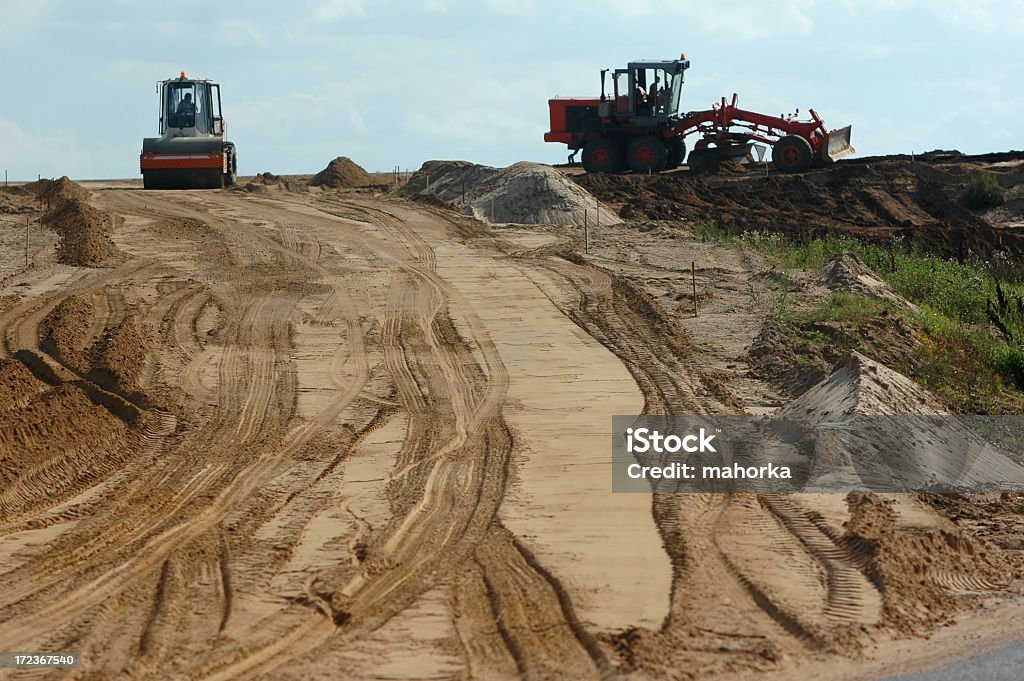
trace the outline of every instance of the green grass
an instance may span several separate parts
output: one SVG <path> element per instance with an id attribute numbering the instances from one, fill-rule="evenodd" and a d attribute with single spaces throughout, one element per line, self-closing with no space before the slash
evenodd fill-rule
<path id="1" fill-rule="evenodd" d="M 977 258 L 960 263 L 924 252 L 898 239 L 887 245 L 864 242 L 839 234 L 799 242 L 777 233 L 749 231 L 735 237 L 722 237 L 760 252 L 770 264 L 784 270 L 807 270 L 820 267 L 843 251 L 853 252 L 904 298 L 916 305 L 919 311 L 901 309 L 890 302 L 851 294 L 835 293 L 810 310 L 793 311 L 784 286 L 777 299 L 773 316 L 780 325 L 790 327 L 795 350 L 820 348 L 826 344 L 863 351 L 856 337 L 856 327 L 887 314 L 898 316 L 920 334 L 919 351 L 900 368 L 933 390 L 942 400 L 959 411 L 989 411 L 1024 407 L 1024 268 L 999 254 L 986 262 Z M 828 334 L 821 333 L 821 324 L 832 324 Z M 712 236 L 716 230 L 712 224 L 704 232 Z"/>
<path id="2" fill-rule="evenodd" d="M 691 233 L 702 241 L 717 241 L 725 243 L 731 243 L 735 242 L 735 238 L 719 228 L 716 222 L 712 220 L 708 220 L 697 223 L 690 229 Z"/>
<path id="3" fill-rule="evenodd" d="M 893 308 L 893 303 L 878 298 L 846 293 L 833 293 L 821 303 L 812 309 L 793 313 L 791 317 L 794 321 L 806 323 L 825 322 L 833 322 L 857 324 L 876 319 L 884 313 L 889 313 Z"/>

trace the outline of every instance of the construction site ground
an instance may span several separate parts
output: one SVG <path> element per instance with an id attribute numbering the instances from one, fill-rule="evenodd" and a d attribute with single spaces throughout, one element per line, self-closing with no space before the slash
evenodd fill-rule
<path id="1" fill-rule="evenodd" d="M 1024 227 L 1011 210 L 982 230 L 971 215 L 941 204 L 942 175 L 970 170 L 888 158 L 886 175 L 866 175 L 870 160 L 794 178 L 748 169 L 706 177 L 580 177 L 579 182 L 626 222 L 607 225 L 490 225 L 437 202 L 418 201 L 390 190 L 388 176 L 367 187 L 330 189 L 283 182 L 265 190 L 145 191 L 134 181 L 67 183 L 4 190 L 0 209 L 0 651 L 81 652 L 81 669 L 32 672 L 0 670 L 0 678 L 379 679 L 860 679 L 933 666 L 1024 638 L 1022 499 L 1012 495 L 967 498 L 954 513 L 916 495 L 612 494 L 610 418 L 626 414 L 770 414 L 798 398 L 762 373 L 748 353 L 787 280 L 749 248 L 699 237 L 693 226 L 711 219 L 728 228 L 900 233 L 951 252 L 994 245 L 1017 253 Z M 909 380 L 893 408 L 909 414 L 931 398 Z M 69 201 L 63 223 L 38 224 L 48 202 Z M 1003 165 L 1005 174 L 1021 173 L 1019 158 L 969 161 Z M 821 293 L 810 283 L 793 289 L 793 304 Z M 835 200 L 810 207 L 815 186 Z"/>

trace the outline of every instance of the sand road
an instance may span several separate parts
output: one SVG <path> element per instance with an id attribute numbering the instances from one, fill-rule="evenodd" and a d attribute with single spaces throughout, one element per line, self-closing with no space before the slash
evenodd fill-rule
<path id="1" fill-rule="evenodd" d="M 99 447 L 121 448 L 123 465 L 87 483 L 63 480 L 50 489 L 6 490 L 0 549 L 0 649 L 79 649 L 91 671 L 112 677 L 127 669 L 138 677 L 302 678 L 345 668 L 349 678 L 450 678 L 462 669 L 480 677 L 599 678 L 610 666 L 598 637 L 635 625 L 658 628 L 668 613 L 672 570 L 645 496 L 611 494 L 607 452 L 611 415 L 642 410 L 643 396 L 619 358 L 563 314 L 551 299 L 581 297 L 570 284 L 507 254 L 513 243 L 471 237 L 438 213 L 358 196 L 261 198 L 230 192 L 150 192 L 112 189 L 94 194 L 95 206 L 123 217 L 112 238 L 125 256 L 116 266 L 91 270 L 54 266 L 29 275 L 38 290 L 0 320 L 8 355 L 29 351 L 45 370 L 72 382 L 89 373 L 40 342 L 40 325 L 68 298 L 90 305 L 98 333 L 131 313 L 147 335 L 138 391 L 100 390 L 142 412 L 150 425 L 139 441 L 103 443 L 104 432 L 87 433 Z"/>

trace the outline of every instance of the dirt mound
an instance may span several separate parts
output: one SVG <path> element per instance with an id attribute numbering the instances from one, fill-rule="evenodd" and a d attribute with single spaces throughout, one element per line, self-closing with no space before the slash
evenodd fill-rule
<path id="1" fill-rule="evenodd" d="M 80 198 L 72 198 L 62 202 L 43 216 L 42 221 L 60 235 L 57 250 L 58 262 L 75 266 L 94 267 L 118 256 L 119 252 L 109 235 L 112 224 L 112 217 L 94 208 Z"/>
<path id="2" fill-rule="evenodd" d="M 11 359 L 0 358 L 0 413 L 10 412 L 24 407 L 41 394 L 46 391 L 47 386 L 34 377 L 22 363 Z"/>
<path id="3" fill-rule="evenodd" d="M 93 267 L 117 256 L 119 252 L 110 237 L 109 232 L 112 226 L 112 217 L 87 204 L 88 192 L 65 176 L 57 180 L 41 180 L 25 186 L 47 203 L 48 211 L 42 216 L 42 221 L 59 235 L 57 250 L 57 262 L 78 266 Z"/>
<path id="4" fill-rule="evenodd" d="M 93 367 L 88 377 L 100 386 L 136 401 L 140 400 L 143 396 L 140 379 L 148 363 L 151 333 L 137 313 L 131 312 L 120 323 L 106 330 L 104 334 L 94 345 L 90 352 Z"/>
<path id="5" fill-rule="evenodd" d="M 267 172 L 259 173 L 253 178 L 252 182 L 259 184 L 276 184 L 281 182 L 282 180 L 281 176 L 272 173 L 268 171 Z"/>
<path id="6" fill-rule="evenodd" d="M 581 227 L 588 222 L 607 225 L 622 222 L 617 216 L 599 203 L 593 196 L 550 166 L 529 162 L 522 162 L 500 169 L 457 161 L 433 161 L 425 164 L 410 180 L 401 193 L 417 198 L 433 197 L 458 207 L 463 213 L 491 223 L 559 225 Z M 600 205 L 600 219 L 596 214 Z"/>
<path id="7" fill-rule="evenodd" d="M 956 419 L 924 388 L 905 376 L 852 351 L 844 365 L 826 379 L 782 409 L 777 416 L 784 422 L 818 431 L 812 443 L 815 481 L 811 487 L 829 491 L 854 481 L 875 490 L 947 490 L 980 489 L 994 484 L 1024 485 L 1024 470 L 1004 452 L 988 444 L 972 423 Z M 944 416 L 948 418 L 912 418 Z M 877 418 L 899 416 L 904 418 Z"/>
<path id="8" fill-rule="evenodd" d="M 55 387 L 38 380 L 20 361 L 0 358 L 0 385 L 6 389 L 0 397 L 0 413 L 6 415 L 0 421 L 0 491 L 0 520 L 50 503 L 69 491 L 78 489 L 111 473 L 130 453 L 137 444 L 131 428 L 104 408 L 93 404 L 84 392 L 76 386 L 64 384 Z"/>
<path id="9" fill-rule="evenodd" d="M 1000 225 L 1007 229 L 1024 231 L 1024 184 L 1017 184 L 1009 189 L 1005 195 L 1005 201 L 1001 206 L 990 209 L 982 213 L 982 217 L 992 224 Z"/>
<path id="10" fill-rule="evenodd" d="M 432 197 L 452 205 L 462 205 L 464 193 L 487 183 L 500 171 L 496 168 L 457 160 L 433 160 L 424 162 L 419 170 L 414 173 L 399 191 L 400 195 L 421 199 Z"/>
<path id="11" fill-rule="evenodd" d="M 298 192 L 306 192 L 310 185 L 305 178 L 286 177 L 267 172 L 263 172 L 254 176 L 243 184 L 239 183 L 231 187 L 229 191 L 263 194 L 277 191 Z"/>
<path id="12" fill-rule="evenodd" d="M 91 303 L 82 297 L 72 295 L 64 299 L 44 317 L 39 327 L 39 347 L 79 373 L 85 373 L 91 363 L 86 348 L 88 342 L 86 336 L 90 320 L 95 312 Z"/>
<path id="13" fill-rule="evenodd" d="M 766 323 L 754 340 L 748 352 L 748 362 L 757 372 L 758 376 L 791 395 L 801 395 L 825 378 L 830 363 L 823 357 L 807 358 L 806 351 L 799 357 L 786 334 L 775 323 Z"/>
<path id="14" fill-rule="evenodd" d="M 70 199 L 86 200 L 89 194 L 83 187 L 72 181 L 66 175 L 57 180 L 44 179 L 24 185 L 25 189 L 51 205 L 56 205 Z"/>
<path id="15" fill-rule="evenodd" d="M 950 413 L 927 390 L 909 378 L 855 351 L 848 354 L 844 364 L 826 379 L 789 404 L 780 412 L 780 416 L 799 418 L 822 414 L 832 419 L 854 415 L 872 415 L 883 416 L 905 414 L 932 414 L 937 415 Z"/>
<path id="16" fill-rule="evenodd" d="M 846 525 L 845 541 L 865 557 L 865 571 L 882 592 L 885 623 L 904 634 L 924 633 L 950 620 L 953 611 L 971 600 L 970 594 L 1003 587 L 1013 579 L 1015 571 L 1012 564 L 997 547 L 954 527 L 940 529 L 916 528 L 911 532 L 897 527 L 896 501 L 868 493 L 852 493 L 846 497 L 851 516 Z"/>
<path id="17" fill-rule="evenodd" d="M 817 274 L 823 284 L 831 291 L 847 293 L 891 300 L 916 310 L 915 306 L 898 294 L 883 280 L 868 267 L 856 254 L 847 251 L 837 255 L 822 267 Z"/>
<path id="18" fill-rule="evenodd" d="M 368 173 L 360 166 L 347 157 L 338 157 L 329 163 L 326 168 L 315 175 L 309 181 L 309 186 L 322 186 L 332 188 L 349 188 L 365 186 L 371 184 L 371 179 Z"/>
<path id="19" fill-rule="evenodd" d="M 1012 229 L 1001 223 L 993 223 L 963 207 L 960 196 L 971 175 L 981 170 L 995 174 L 1006 187 L 1022 182 L 1020 165 L 983 165 L 968 156 L 957 162 L 886 159 L 875 162 L 840 162 L 830 168 L 799 175 L 748 173 L 710 177 L 687 172 L 668 173 L 651 177 L 632 175 L 585 175 L 574 178 L 585 188 L 606 203 L 617 205 L 622 218 L 711 221 L 727 232 L 738 233 L 748 230 L 778 231 L 796 237 L 811 237 L 840 232 L 875 242 L 890 243 L 898 236 L 913 240 L 928 249 L 950 257 L 964 257 L 972 253 L 983 256 L 1002 250 L 1024 259 L 1024 229 Z"/>

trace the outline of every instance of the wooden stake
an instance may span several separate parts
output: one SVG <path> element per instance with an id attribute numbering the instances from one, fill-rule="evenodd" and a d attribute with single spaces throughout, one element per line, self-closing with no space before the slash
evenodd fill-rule
<path id="1" fill-rule="evenodd" d="M 29 261 L 30 239 L 30 218 L 26 216 L 26 231 L 25 254 L 25 264 L 26 270 L 29 266 Z"/>
<path id="2" fill-rule="evenodd" d="M 691 267 L 693 294 L 694 315 L 695 319 L 698 315 L 697 300 L 697 295 L 695 275 L 695 261 L 691 261 Z"/>
<path id="3" fill-rule="evenodd" d="M 585 244 L 585 253 L 589 255 L 589 234 L 588 217 L 589 209 L 584 208 L 584 222 Z"/>

